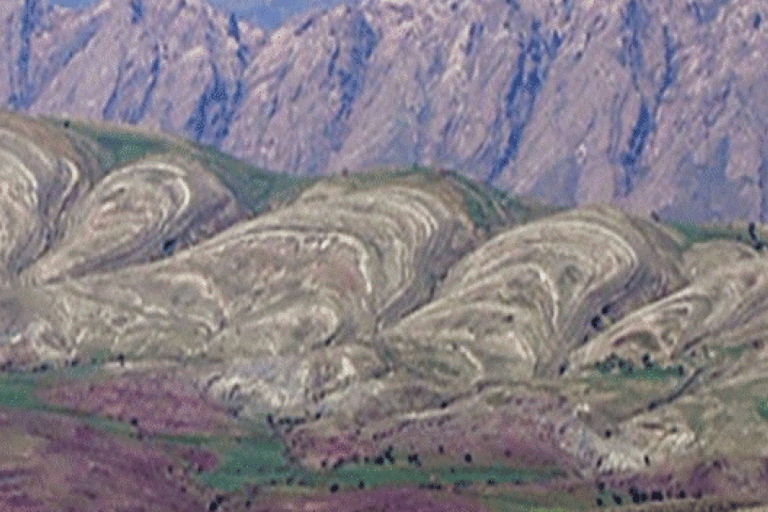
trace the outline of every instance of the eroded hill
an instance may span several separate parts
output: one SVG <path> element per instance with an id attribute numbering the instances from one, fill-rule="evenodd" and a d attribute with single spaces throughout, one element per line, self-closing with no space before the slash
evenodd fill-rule
<path id="1" fill-rule="evenodd" d="M 147 492 L 129 498 L 149 510 L 168 510 L 152 493 L 187 495 L 176 508 L 189 511 L 203 502 L 232 509 L 280 510 L 315 503 L 316 510 L 338 510 L 345 503 L 416 507 L 420 510 L 507 510 L 534 506 L 580 510 L 607 504 L 752 505 L 768 501 L 763 467 L 768 461 L 768 388 L 766 384 L 766 263 L 762 227 L 669 225 L 602 205 L 562 211 L 516 200 L 450 172 L 419 170 L 299 181 L 263 172 L 194 144 L 114 128 L 1 114 L 0 119 L 0 428 L 4 445 L 0 459 L 0 504 L 23 511 L 94 502 L 109 508 L 117 494 L 104 493 L 111 483 L 151 465 L 137 485 Z M 101 486 L 82 488 L 50 471 L 52 453 L 77 472 L 100 468 Z"/>

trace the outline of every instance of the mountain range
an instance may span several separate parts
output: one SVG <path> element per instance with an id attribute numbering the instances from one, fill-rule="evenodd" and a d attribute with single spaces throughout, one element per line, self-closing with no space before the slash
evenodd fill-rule
<path id="1" fill-rule="evenodd" d="M 103 0 L 79 11 L 51 5 L 45 0 L 15 0 L 0 5 L 3 39 L 0 58 L 7 70 L 0 82 L 0 95 L 8 109 L 37 115 L 108 121 L 176 135 L 216 147 L 263 168 L 300 175 L 313 176 L 422 165 L 447 168 L 514 193 L 534 196 L 561 206 L 614 203 L 630 211 L 683 221 L 768 220 L 767 91 L 765 72 L 768 4 L 763 0 L 666 2 L 659 0 L 560 2 L 480 0 L 377 0 L 309 12 L 268 32 L 234 15 L 217 11 L 202 0 Z"/>

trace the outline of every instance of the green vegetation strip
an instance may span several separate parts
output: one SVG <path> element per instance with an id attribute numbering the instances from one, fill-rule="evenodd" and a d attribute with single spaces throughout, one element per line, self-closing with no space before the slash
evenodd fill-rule
<path id="1" fill-rule="evenodd" d="M 662 366 L 655 363 L 651 359 L 646 359 L 642 365 L 636 365 L 629 361 L 619 357 L 612 353 L 606 360 L 595 363 L 594 368 L 602 375 L 619 375 L 629 378 L 649 380 L 665 380 L 671 377 L 677 378 L 681 378 L 686 375 L 684 366 L 680 364 L 668 366 Z"/>
<path id="2" fill-rule="evenodd" d="M 29 409 L 40 409 L 44 404 L 35 398 L 34 392 L 38 379 L 34 376 L 18 374 L 6 374 L 0 376 L 0 407 L 16 409 L 16 408 Z"/>
<path id="3" fill-rule="evenodd" d="M 200 157 L 206 162 L 207 166 L 218 178 L 223 185 L 228 188 L 239 201 L 250 209 L 255 215 L 267 210 L 271 203 L 277 205 L 287 204 L 297 197 L 300 192 L 317 182 L 319 178 L 274 173 L 268 172 L 240 161 L 209 146 L 198 146 L 200 153 Z"/>
<path id="4" fill-rule="evenodd" d="M 688 223 L 669 221 L 665 223 L 683 236 L 685 240 L 684 248 L 688 248 L 695 243 L 701 243 L 716 240 L 729 240 L 741 242 L 746 244 L 750 243 L 751 239 L 748 226 L 744 225 L 739 226 L 731 224 L 721 225 L 699 225 Z"/>
<path id="5" fill-rule="evenodd" d="M 18 372 L 12 371 L 0 373 L 0 407 L 11 408 L 18 408 L 50 412 L 62 412 L 68 410 L 48 405 L 36 397 L 36 391 L 41 387 L 50 385 L 60 380 L 66 380 L 81 379 L 94 376 L 100 372 L 99 361 L 105 360 L 106 352 L 102 350 L 95 354 L 91 364 L 79 364 L 75 366 L 64 368 L 49 369 L 44 365 L 33 371 Z"/>
<path id="6" fill-rule="evenodd" d="M 757 399 L 756 404 L 757 411 L 760 417 L 765 420 L 768 420 L 768 400 L 763 398 L 761 399 Z"/>
<path id="7" fill-rule="evenodd" d="M 190 461 L 188 469 L 199 482 L 211 488 L 226 492 L 235 492 L 257 486 L 282 492 L 329 492 L 390 486 L 420 486 L 429 489 L 454 488 L 489 505 L 492 510 L 579 510 L 564 493 L 530 496 L 514 485 L 545 481 L 564 476 L 562 472 L 554 470 L 515 469 L 500 465 L 477 465 L 459 461 L 455 465 L 433 464 L 423 467 L 412 455 L 388 452 L 387 458 L 379 457 L 357 463 L 348 462 L 323 472 L 310 471 L 287 459 L 284 444 L 263 424 L 250 424 L 248 437 L 193 435 L 144 435 L 144 441 L 178 454 L 173 448 L 189 448 L 214 454 L 218 459 L 218 465 L 213 470 L 199 470 Z M 120 437 L 137 437 L 137 429 L 129 424 L 48 405 L 36 398 L 36 390 L 64 379 L 98 378 L 103 375 L 100 358 L 95 358 L 91 364 L 83 363 L 74 368 L 50 369 L 44 372 L 12 372 L 0 374 L 0 407 L 33 410 L 70 416 L 97 430 Z M 503 490 L 496 486 L 502 484 L 513 484 Z"/>
<path id="8" fill-rule="evenodd" d="M 284 455 L 284 446 L 278 441 L 264 436 L 251 439 L 209 441 L 202 444 L 200 448 L 221 455 L 221 462 L 213 472 L 201 472 L 197 477 L 204 484 L 225 491 L 235 491 L 245 486 L 278 487 L 296 486 L 318 489 L 333 489 L 340 490 L 402 485 L 443 486 L 457 486 L 461 488 L 479 484 L 481 485 L 511 483 L 518 484 L 541 481 L 563 476 L 563 472 L 519 469 L 514 469 L 499 465 L 490 467 L 461 465 L 447 467 L 414 467 L 403 458 L 398 457 L 397 462 L 377 461 L 347 463 L 325 472 L 313 472 L 288 462 Z"/>
<path id="9" fill-rule="evenodd" d="M 150 154 L 164 153 L 173 150 L 175 146 L 162 138 L 148 136 L 135 131 L 121 130 L 114 128 L 98 127 L 84 122 L 52 120 L 57 124 L 63 124 L 68 128 L 80 135 L 89 138 L 98 144 L 102 151 L 96 155 L 102 167 L 107 171 L 140 159 Z"/>

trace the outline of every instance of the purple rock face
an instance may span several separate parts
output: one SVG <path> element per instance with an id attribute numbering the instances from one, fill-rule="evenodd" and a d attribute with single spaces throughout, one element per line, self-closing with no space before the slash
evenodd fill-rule
<path id="1" fill-rule="evenodd" d="M 40 114 L 135 124 L 209 143 L 266 168 L 298 174 L 326 174 L 413 165 L 444 166 L 517 193 L 530 194 L 564 206 L 611 201 L 638 212 L 687 221 L 768 220 L 764 116 L 766 89 L 762 60 L 766 50 L 765 6 L 759 1 L 670 4 L 654 0 L 545 5 L 538 1 L 400 2 L 371 1 L 359 6 L 310 11 L 267 34 L 239 17 L 217 12 L 202 0 L 105 0 L 77 12 L 52 6 L 44 0 L 4 2 L 0 11 L 5 41 L 0 57 L 9 70 L 0 81 L 0 95 L 10 109 Z"/>

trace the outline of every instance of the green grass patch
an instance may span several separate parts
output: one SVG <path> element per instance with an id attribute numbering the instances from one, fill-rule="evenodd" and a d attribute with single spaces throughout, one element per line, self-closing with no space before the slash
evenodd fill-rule
<path id="1" fill-rule="evenodd" d="M 756 409 L 759 416 L 764 420 L 768 420 L 768 402 L 765 398 L 761 398 L 756 400 Z"/>
<path id="2" fill-rule="evenodd" d="M 61 407 L 49 405 L 37 398 L 36 393 L 41 389 L 52 386 L 63 381 L 81 380 L 102 374 L 101 362 L 107 358 L 106 350 L 101 350 L 94 354 L 93 362 L 80 363 L 75 366 L 61 367 L 46 367 L 45 371 L 38 370 L 14 371 L 0 373 L 0 407 L 13 408 L 20 408 L 32 410 L 71 414 L 72 415 L 80 414 Z"/>
<path id="3" fill-rule="evenodd" d="M 716 225 L 712 224 L 702 225 L 671 221 L 665 223 L 682 235 L 685 239 L 684 249 L 686 249 L 696 243 L 701 243 L 716 240 L 731 240 L 749 244 L 750 238 L 747 225 L 741 226 L 737 226 L 732 224 Z"/>
<path id="4" fill-rule="evenodd" d="M 468 487 L 487 484 L 490 479 L 494 484 L 538 482 L 565 476 L 564 472 L 556 470 L 521 469 L 502 466 L 444 466 L 416 467 L 406 462 L 404 457 L 398 455 L 396 463 L 371 461 L 355 463 L 347 462 L 329 471 L 317 472 L 308 470 L 285 459 L 285 448 L 279 440 L 266 436 L 257 436 L 250 439 L 225 439 L 191 443 L 200 448 L 218 454 L 221 458 L 218 466 L 214 471 L 199 473 L 196 478 L 205 485 L 228 492 L 236 491 L 246 486 L 275 487 L 300 486 L 322 491 L 335 484 L 341 490 L 359 488 L 360 482 L 367 488 L 404 485 L 429 485 L 435 477 L 442 486 Z M 188 440 L 178 439 L 173 441 L 188 444 Z"/>
<path id="5" fill-rule="evenodd" d="M 666 380 L 670 378 L 682 378 L 687 374 L 682 364 L 666 366 L 659 365 L 649 360 L 645 361 L 641 364 L 636 364 L 612 354 L 605 360 L 595 363 L 594 366 L 595 370 L 602 375 L 618 375 L 628 378 L 644 380 Z"/>
<path id="6" fill-rule="evenodd" d="M 476 225 L 490 232 L 500 227 L 525 223 L 567 210 L 566 208 L 554 206 L 514 197 L 503 191 L 494 187 L 482 184 L 457 172 L 449 171 L 450 178 L 462 189 L 464 194 L 468 213 Z M 431 172 L 421 168 L 425 172 Z"/>
<path id="7" fill-rule="evenodd" d="M 0 407 L 9 408 L 39 409 L 45 405 L 35 397 L 35 390 L 40 379 L 34 375 L 10 373 L 0 374 Z"/>
<path id="8" fill-rule="evenodd" d="M 69 121 L 67 126 L 77 134 L 89 138 L 98 144 L 101 151 L 96 155 L 101 165 L 106 171 L 143 158 L 148 155 L 153 154 L 164 153 L 179 148 L 161 137 L 145 135 L 137 131 L 110 127 L 100 127 L 85 122 Z M 58 124 L 62 124 L 61 121 L 53 120 Z"/>
<path id="9" fill-rule="evenodd" d="M 292 474 L 298 482 L 299 474 L 303 477 L 309 476 L 300 468 L 290 466 L 284 455 L 284 445 L 279 441 L 273 438 L 265 436 L 255 436 L 247 439 L 208 439 L 202 442 L 194 440 L 177 439 L 173 442 L 184 444 L 192 444 L 200 448 L 217 454 L 220 458 L 219 464 L 214 471 L 200 473 L 196 476 L 200 482 L 211 487 L 229 492 L 237 490 L 246 484 L 263 486 L 276 485 L 288 479 Z"/>
<path id="10" fill-rule="evenodd" d="M 321 178 L 274 173 L 266 171 L 241 161 L 210 146 L 196 146 L 199 150 L 199 156 L 206 164 L 209 169 L 217 176 L 221 183 L 231 191 L 238 201 L 246 206 L 255 214 L 261 213 L 267 209 L 271 203 L 275 205 L 283 205 L 292 201 L 305 189 L 317 182 Z"/>
<path id="11" fill-rule="evenodd" d="M 151 139 L 128 132 L 123 133 L 117 132 L 105 132 L 96 136 L 95 140 L 103 147 L 108 149 L 111 153 L 114 161 L 113 166 L 120 166 L 140 159 L 151 154 L 163 153 L 169 150 L 168 145 L 161 141 Z"/>
<path id="12" fill-rule="evenodd" d="M 404 484 L 426 484 L 430 483 L 430 477 L 435 476 L 442 485 L 451 485 L 468 486 L 478 484 L 485 484 L 490 480 L 496 483 L 520 483 L 545 480 L 562 475 L 558 473 L 519 469 L 514 469 L 502 466 L 479 467 L 460 467 L 456 466 L 419 468 L 397 465 L 379 465 L 371 463 L 365 464 L 346 464 L 334 471 L 329 475 L 333 481 L 341 486 L 356 486 L 361 480 L 369 487 Z"/>
<path id="13" fill-rule="evenodd" d="M 78 367 L 70 368 L 53 369 L 38 373 L 22 372 L 13 372 L 0 374 L 0 407 L 10 409 L 19 409 L 64 415 L 74 418 L 95 429 L 112 434 L 125 435 L 135 434 L 135 429 L 125 423 L 96 416 L 59 406 L 48 404 L 37 398 L 36 394 L 39 389 L 49 386 L 61 380 L 72 380 L 92 376 L 100 369 L 91 365 L 78 365 Z"/>

